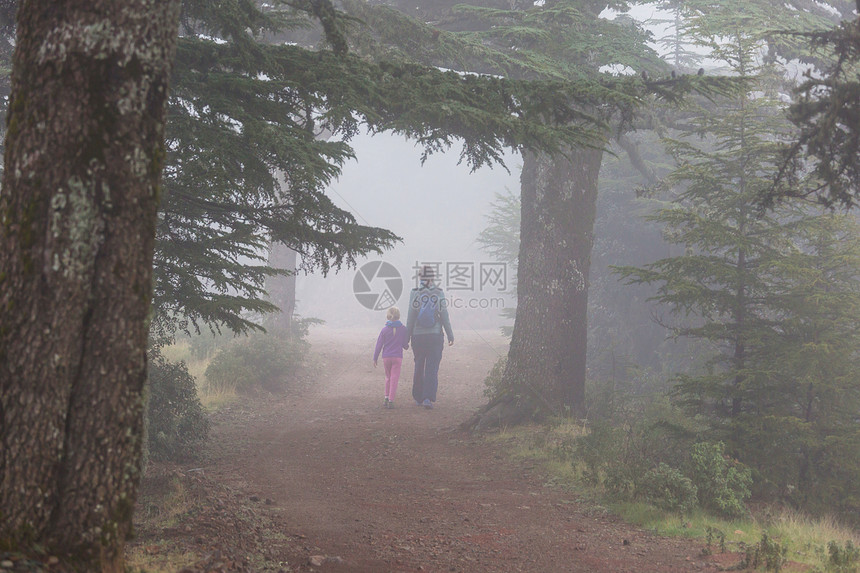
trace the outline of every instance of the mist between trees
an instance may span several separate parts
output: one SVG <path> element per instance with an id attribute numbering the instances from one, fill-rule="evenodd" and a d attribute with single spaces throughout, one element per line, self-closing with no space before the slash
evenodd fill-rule
<path id="1" fill-rule="evenodd" d="M 611 494 L 667 505 L 659 490 L 683 495 L 682 511 L 699 504 L 712 511 L 737 515 L 751 498 L 856 519 L 860 497 L 860 391 L 856 331 L 860 302 L 856 216 L 820 206 L 853 206 L 857 188 L 857 28 L 850 2 L 662 2 L 639 6 L 634 17 L 599 4 L 573 1 L 463 5 L 394 1 L 388 6 L 318 0 L 281 5 L 187 0 L 163 3 L 157 18 L 141 3 L 96 2 L 59 14 L 39 0 L 23 4 L 15 30 L 15 2 L 0 6 L 4 92 L 9 95 L 4 178 L 0 204 L 0 399 L 2 548 L 45 547 L 93 570 L 119 570 L 140 470 L 144 352 L 149 355 L 151 395 L 183 403 L 172 416 L 150 411 L 149 443 L 153 455 L 177 455 L 205 438 L 206 426 L 188 369 L 165 360 L 162 351 L 187 334 L 255 333 L 219 363 L 229 369 L 289 347 L 299 356 L 313 313 L 292 320 L 303 275 L 348 272 L 403 243 L 411 260 L 463 260 L 473 245 L 452 216 L 468 217 L 473 241 L 516 270 L 516 313 L 508 355 L 489 378 L 489 404 L 466 425 L 473 429 L 574 416 L 587 420 L 592 432 L 572 449 Z M 490 190 L 499 195 L 488 208 L 463 189 L 437 181 L 399 210 L 371 183 L 362 190 L 382 208 L 380 216 L 359 213 L 331 186 L 360 149 L 349 144 L 364 133 L 396 133 L 418 143 L 421 161 L 461 144 L 461 171 L 502 164 L 514 177 Z M 294 252 L 295 268 L 274 257 L 280 246 Z M 420 245 L 453 236 L 448 252 Z M 149 344 L 145 344 L 150 284 L 154 283 Z M 101 476 L 98 489 L 76 486 L 87 476 Z M 418 181 L 400 179 L 403 194 Z"/>

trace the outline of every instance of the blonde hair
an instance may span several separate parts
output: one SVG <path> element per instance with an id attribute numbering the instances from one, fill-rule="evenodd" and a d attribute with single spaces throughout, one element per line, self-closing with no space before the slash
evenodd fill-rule
<path id="1" fill-rule="evenodd" d="M 396 307 L 393 306 L 388 309 L 387 314 L 386 316 L 388 320 L 397 320 L 399 319 L 401 315 L 400 310 Z"/>

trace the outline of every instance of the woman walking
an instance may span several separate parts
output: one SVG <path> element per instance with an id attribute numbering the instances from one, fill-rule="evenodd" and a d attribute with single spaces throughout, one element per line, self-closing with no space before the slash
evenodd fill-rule
<path id="1" fill-rule="evenodd" d="M 433 267 L 426 266 L 421 269 L 419 287 L 411 290 L 407 322 L 407 329 L 414 356 L 414 369 L 412 394 L 416 404 L 432 409 L 436 401 L 438 385 L 438 373 L 444 345 L 443 330 L 447 337 L 449 346 L 453 345 L 454 338 L 449 318 L 447 304 L 443 291 L 435 283 L 435 273 Z"/>

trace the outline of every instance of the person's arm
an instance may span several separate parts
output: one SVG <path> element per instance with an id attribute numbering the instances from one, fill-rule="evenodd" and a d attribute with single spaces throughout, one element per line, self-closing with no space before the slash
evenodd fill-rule
<path id="1" fill-rule="evenodd" d="M 453 331 L 451 326 L 448 311 L 448 302 L 443 293 L 442 294 L 440 309 L 440 313 L 442 325 L 447 337 L 449 345 L 452 345 L 454 341 Z"/>
<path id="2" fill-rule="evenodd" d="M 407 333 L 403 348 L 407 349 L 412 336 L 415 325 L 418 309 L 414 307 L 417 296 L 417 291 L 415 290 L 410 291 L 409 302 L 407 312 L 407 321 L 406 325 Z"/>
<path id="3" fill-rule="evenodd" d="M 377 340 L 373 358 L 374 365 L 376 365 L 380 353 L 383 347 L 383 342 L 385 330 L 384 327 L 380 332 Z"/>
<path id="4" fill-rule="evenodd" d="M 398 336 L 397 341 L 401 342 L 401 345 L 404 350 L 408 350 L 409 346 L 409 337 L 407 328 L 405 325 L 400 329 L 398 329 Z"/>

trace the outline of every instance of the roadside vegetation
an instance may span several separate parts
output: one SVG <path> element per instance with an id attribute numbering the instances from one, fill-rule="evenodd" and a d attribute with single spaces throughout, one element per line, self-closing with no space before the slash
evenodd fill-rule
<path id="1" fill-rule="evenodd" d="M 181 461 L 199 456 L 200 446 L 207 440 L 209 429 L 208 414 L 233 403 L 252 393 L 263 392 L 279 393 L 284 391 L 295 378 L 302 365 L 309 346 L 306 339 L 310 326 L 320 321 L 313 319 L 295 319 L 291 331 L 266 333 L 259 331 L 237 336 L 206 332 L 192 336 L 177 337 L 172 344 L 152 349 L 150 356 L 147 419 L 147 459 Z"/>
<path id="2" fill-rule="evenodd" d="M 615 514 L 628 522 L 660 535 L 701 539 L 705 545 L 703 552 L 713 554 L 742 554 L 737 569 L 782 571 L 790 562 L 821 573 L 846 573 L 860 571 L 860 532 L 845 519 L 829 514 L 814 516 L 785 504 L 762 500 L 751 495 L 752 475 L 750 469 L 726 454 L 722 443 L 695 442 L 686 449 L 667 429 L 672 408 L 668 401 L 656 400 L 625 421 L 600 419 L 601 413 L 591 420 L 557 419 L 544 423 L 506 427 L 485 436 L 488 441 L 501 445 L 512 459 L 533 461 L 545 476 L 546 486 L 564 488 L 571 492 L 571 503 L 586 503 L 594 512 Z M 487 380 L 489 393 L 495 381 L 492 374 Z M 631 411 L 632 401 L 617 397 Z"/>
<path id="3" fill-rule="evenodd" d="M 541 461 L 550 483 L 572 488 L 576 495 L 657 533 L 702 538 L 711 552 L 743 553 L 743 567 L 779 571 L 792 561 L 822 572 L 860 571 L 860 481 L 860 437 L 857 414 L 860 402 L 856 325 L 860 310 L 860 244 L 856 213 L 829 210 L 809 201 L 782 200 L 761 205 L 786 169 L 785 151 L 798 135 L 791 114 L 808 113 L 815 106 L 788 105 L 798 87 L 779 54 L 786 47 L 771 43 L 765 29 L 799 25 L 761 3 L 702 5 L 665 3 L 677 17 L 674 37 L 666 38 L 679 55 L 688 46 L 701 73 L 723 74 L 743 80 L 748 88 L 726 96 L 691 101 L 685 108 L 668 112 L 659 131 L 637 134 L 643 153 L 637 158 L 651 169 L 652 181 L 621 154 L 602 164 L 589 285 L 586 408 L 561 412 L 542 406 L 552 399 L 529 377 L 513 381 L 504 373 L 511 368 L 501 360 L 486 379 L 489 404 L 513 400 L 531 409 L 524 418 L 534 423 L 521 428 L 495 420 L 504 429 L 493 439 L 504 440 L 512 454 Z M 527 203 L 499 197 L 482 238 L 487 252 L 531 253 L 518 248 L 525 225 L 515 216 Z M 792 175 L 793 194 L 813 198 L 823 181 L 801 169 Z M 567 342 L 578 344 L 572 327 Z M 696 59 L 705 51 L 712 61 Z"/>
<path id="4" fill-rule="evenodd" d="M 147 422 L 146 472 L 143 480 L 135 514 L 135 527 L 137 534 L 153 542 L 129 548 L 126 555 L 129 570 L 153 573 L 178 571 L 199 562 L 202 557 L 162 532 L 180 528 L 191 516 L 207 515 L 229 504 L 231 519 L 246 519 L 249 532 L 259 526 L 258 517 L 244 507 L 234 491 L 206 478 L 201 468 L 194 467 L 196 463 L 205 464 L 205 444 L 209 437 L 210 417 L 219 410 L 243 404 L 253 395 L 283 393 L 298 379 L 309 345 L 306 339 L 310 327 L 320 320 L 295 318 L 289 332 L 255 332 L 245 335 L 202 333 L 191 336 L 178 336 L 173 343 L 159 348 L 150 358 Z M 258 540 L 249 534 L 242 544 L 257 544 Z M 254 555 L 266 553 L 262 549 Z"/>
<path id="5" fill-rule="evenodd" d="M 676 492 L 691 490 L 680 484 L 694 481 L 671 467 L 662 472 L 645 472 L 640 479 L 620 480 L 608 467 L 608 457 L 598 472 L 587 453 L 596 435 L 579 421 L 558 421 L 547 425 L 526 425 L 502 429 L 486 438 L 493 443 L 502 444 L 512 458 L 535 461 L 545 474 L 547 487 L 569 488 L 574 502 L 589 504 L 594 511 L 611 513 L 658 535 L 702 539 L 708 553 L 740 553 L 746 569 L 781 571 L 789 561 L 823 573 L 846 573 L 860 571 L 860 532 L 831 516 L 811 517 L 790 507 L 751 503 L 744 506 L 744 512 L 733 517 L 703 508 L 695 499 L 684 505 Z M 634 468 L 622 462 L 615 466 L 614 471 L 633 475 Z M 729 501 L 737 501 L 737 491 L 726 491 Z M 711 477 L 699 475 L 699 479 L 706 481 Z M 621 447 L 612 441 L 604 445 Z"/>

